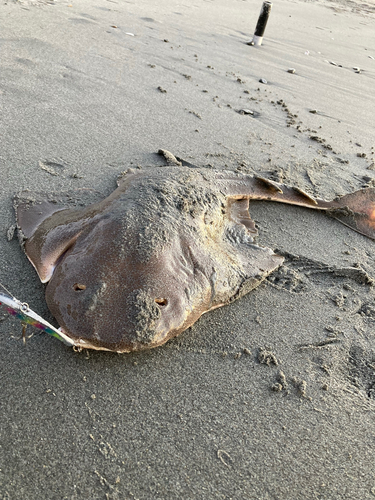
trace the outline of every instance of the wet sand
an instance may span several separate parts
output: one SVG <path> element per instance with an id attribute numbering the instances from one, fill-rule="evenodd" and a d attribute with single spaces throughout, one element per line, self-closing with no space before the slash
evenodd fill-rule
<path id="1" fill-rule="evenodd" d="M 259 230 L 259 243 L 286 255 L 285 264 L 258 288 L 235 303 L 204 315 L 193 327 L 161 348 L 137 354 L 121 355 L 89 351 L 77 352 L 36 331 L 24 347 L 20 338 L 22 326 L 13 319 L 0 314 L 1 383 L 0 442 L 0 498 L 8 500 L 59 499 L 171 499 L 178 498 L 253 499 L 375 499 L 374 453 L 375 367 L 374 242 L 317 212 L 259 201 L 249 208 Z M 44 288 L 15 238 L 9 240 L 15 222 L 12 207 L 13 195 L 22 189 L 73 193 L 86 188 L 88 201 L 108 195 L 116 186 L 116 176 L 129 167 L 159 165 L 158 148 L 166 149 L 196 165 L 254 173 L 297 186 L 315 196 L 329 199 L 375 183 L 374 103 L 375 55 L 374 3 L 338 2 L 275 2 L 262 48 L 248 46 L 262 4 L 254 1 L 232 1 L 158 2 L 70 1 L 34 2 L 24 0 L 0 5 L 1 35 L 0 83 L 1 121 L 0 163 L 1 216 L 0 281 L 47 320 L 53 322 L 44 299 Z M 240 109 L 249 109 L 253 114 L 239 114 Z"/>

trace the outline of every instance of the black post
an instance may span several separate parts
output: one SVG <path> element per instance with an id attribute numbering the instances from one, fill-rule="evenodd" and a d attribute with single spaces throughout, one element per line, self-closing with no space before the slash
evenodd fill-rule
<path id="1" fill-rule="evenodd" d="M 267 23 L 271 10 L 272 6 L 272 2 L 268 1 L 264 1 L 261 10 L 256 27 L 252 40 L 247 44 L 252 45 L 261 45 L 262 43 L 263 37 Z"/>

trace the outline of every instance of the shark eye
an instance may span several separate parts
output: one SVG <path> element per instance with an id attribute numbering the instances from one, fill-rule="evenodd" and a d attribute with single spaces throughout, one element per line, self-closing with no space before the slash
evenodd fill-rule
<path id="1" fill-rule="evenodd" d="M 76 291 L 82 291 L 86 289 L 86 285 L 78 283 L 76 283 L 73 285 L 73 289 Z"/>
<path id="2" fill-rule="evenodd" d="M 159 306 L 163 306 L 163 307 L 167 305 L 168 304 L 168 300 L 164 298 L 156 298 L 155 301 Z"/>

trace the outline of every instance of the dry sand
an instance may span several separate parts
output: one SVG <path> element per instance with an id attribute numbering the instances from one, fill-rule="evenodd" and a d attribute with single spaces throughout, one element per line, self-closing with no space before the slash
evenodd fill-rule
<path id="1" fill-rule="evenodd" d="M 128 355 L 73 351 L 56 340 L 36 333 L 23 347 L 20 323 L 1 315 L 0 498 L 4 500 L 117 499 L 375 499 L 375 393 L 374 288 L 368 278 L 375 278 L 374 242 L 315 212 L 259 202 L 250 207 L 260 231 L 259 242 L 289 255 L 284 266 L 259 288 L 234 304 L 205 315 L 195 326 L 164 347 L 140 354 Z M 116 176 L 128 166 L 159 164 L 154 152 L 163 147 L 195 164 L 253 172 L 295 185 L 315 195 L 328 198 L 374 183 L 375 37 L 375 3 L 275 1 L 262 48 L 246 46 L 255 26 L 261 3 L 254 0 L 143 1 L 90 0 L 1 2 L 0 77 L 1 126 L 0 165 L 1 215 L 0 281 L 45 318 L 53 322 L 45 304 L 43 288 L 15 238 L 7 242 L 7 231 L 14 223 L 12 196 L 22 188 L 59 192 L 90 187 L 104 196 L 114 188 Z M 236 113 L 242 107 L 255 112 L 252 116 Z"/>

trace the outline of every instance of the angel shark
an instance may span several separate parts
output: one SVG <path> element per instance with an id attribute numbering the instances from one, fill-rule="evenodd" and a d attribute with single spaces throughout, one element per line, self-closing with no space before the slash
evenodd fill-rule
<path id="1" fill-rule="evenodd" d="M 266 200 L 291 204 L 328 212 L 357 231 L 375 239 L 375 189 L 367 188 L 331 201 L 316 199 L 297 188 L 289 187 L 264 178 L 234 172 L 194 167 L 163 152 L 170 165 L 128 171 L 121 179 L 116 190 L 103 200 L 83 208 L 65 206 L 46 196 L 23 192 L 14 200 L 19 232 L 26 255 L 35 268 L 42 282 L 46 284 L 46 301 L 61 330 L 77 347 L 122 352 L 138 351 L 162 345 L 194 324 L 202 314 L 232 302 L 252 290 L 283 262 L 282 257 L 254 242 L 257 231 L 248 211 L 250 200 Z"/>

